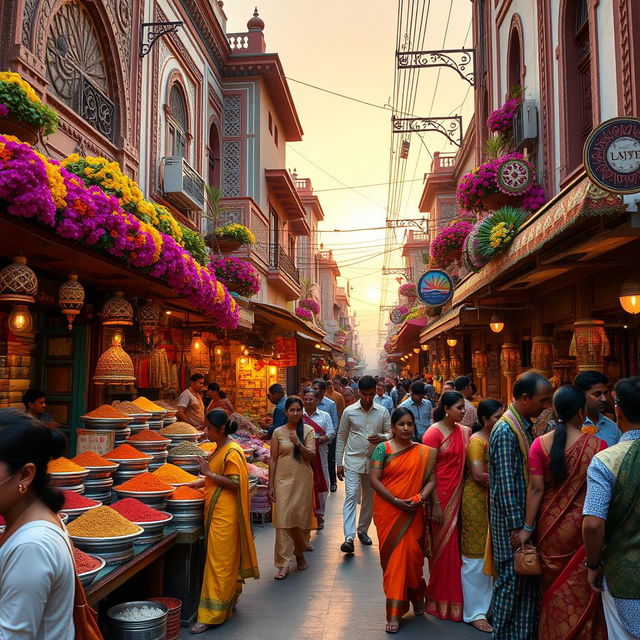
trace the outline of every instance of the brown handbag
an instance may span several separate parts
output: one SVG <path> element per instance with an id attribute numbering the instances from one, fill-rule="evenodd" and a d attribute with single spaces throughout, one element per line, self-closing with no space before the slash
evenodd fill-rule
<path id="1" fill-rule="evenodd" d="M 531 576 L 541 575 L 542 572 L 538 553 L 534 545 L 527 544 L 517 550 L 514 555 L 514 567 L 516 575 Z"/>
<path id="2" fill-rule="evenodd" d="M 103 640 L 103 636 L 99 628 L 97 620 L 97 612 L 88 604 L 84 589 L 76 572 L 75 579 L 75 592 L 73 614 L 73 618 L 75 633 L 75 640 Z"/>

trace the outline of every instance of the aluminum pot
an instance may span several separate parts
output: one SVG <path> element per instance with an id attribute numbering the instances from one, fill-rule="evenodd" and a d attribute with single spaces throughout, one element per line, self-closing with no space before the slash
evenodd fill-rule
<path id="1" fill-rule="evenodd" d="M 168 611 L 167 607 L 162 604 L 151 601 L 135 601 L 112 606 L 107 612 L 107 640 L 165 640 L 167 631 L 167 623 Z M 161 614 L 156 618 L 150 620 L 138 621 L 125 621 L 116 619 L 114 616 L 123 611 L 132 607 L 144 607 L 157 608 Z"/>
<path id="2" fill-rule="evenodd" d="M 137 540 L 136 544 L 153 544 L 160 541 L 164 536 L 164 530 L 171 522 L 173 518 L 173 515 L 167 512 L 162 512 L 168 517 L 159 521 L 133 522 L 144 529 L 144 533 Z"/>
<path id="3" fill-rule="evenodd" d="M 172 527 L 178 530 L 191 530 L 203 526 L 204 520 L 204 498 L 192 500 L 166 500 L 166 512 L 173 514 Z"/>

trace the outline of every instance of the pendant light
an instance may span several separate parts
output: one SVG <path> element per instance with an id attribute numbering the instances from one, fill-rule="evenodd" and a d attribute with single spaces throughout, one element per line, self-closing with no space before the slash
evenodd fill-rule
<path id="1" fill-rule="evenodd" d="M 28 307 L 23 304 L 15 304 L 9 318 L 9 328 L 13 334 L 29 333 L 32 332 L 33 326 L 33 320 Z"/>
<path id="2" fill-rule="evenodd" d="M 454 348 L 457 344 L 458 341 L 457 340 L 455 337 L 451 337 L 446 339 L 446 341 L 449 347 Z"/>
<path id="3" fill-rule="evenodd" d="M 93 379 L 94 383 L 100 385 L 119 385 L 134 384 L 136 380 L 134 370 L 133 363 L 130 356 L 122 347 L 122 343 L 124 339 L 122 330 L 116 330 L 112 336 L 112 346 L 101 355 L 96 366 L 96 370 Z"/>
<path id="4" fill-rule="evenodd" d="M 428 351 L 429 349 L 429 345 L 425 343 L 426 344 L 422 344 L 421 347 L 422 351 Z"/>
<path id="5" fill-rule="evenodd" d="M 28 267 L 26 258 L 22 256 L 16 256 L 13 263 L 0 271 L 0 301 L 15 303 L 9 319 L 9 327 L 13 334 L 28 333 L 33 330 L 33 320 L 27 305 L 34 303 L 38 288 L 37 276 L 32 269 Z"/>
<path id="6" fill-rule="evenodd" d="M 623 285 L 620 291 L 619 297 L 619 301 L 624 311 L 634 315 L 640 313 L 640 286 L 636 280 L 628 279 Z"/>
<path id="7" fill-rule="evenodd" d="M 200 372 L 205 373 L 209 371 L 210 367 L 210 359 L 208 349 L 204 341 L 200 332 L 194 332 L 192 338 L 190 349 L 191 363 L 191 368 L 192 372 Z"/>
<path id="8" fill-rule="evenodd" d="M 102 309 L 102 324 L 105 326 L 133 326 L 133 307 L 124 297 L 123 292 L 119 291 L 115 293 L 116 294 L 105 302 Z"/>
<path id="9" fill-rule="evenodd" d="M 72 325 L 77 315 L 79 315 L 84 303 L 85 291 L 76 274 L 70 274 L 69 279 L 60 286 L 58 294 L 59 304 L 68 322 L 68 329 L 72 330 Z"/>
<path id="10" fill-rule="evenodd" d="M 414 347 L 413 350 L 414 353 L 417 354 L 420 352 L 420 347 Z"/>
<path id="11" fill-rule="evenodd" d="M 154 332 L 157 328 L 160 320 L 161 311 L 160 306 L 152 301 L 152 299 L 147 299 L 143 304 L 138 307 L 137 314 L 138 322 L 143 332 L 148 343 L 149 343 Z M 168 313 L 170 316 L 170 311 Z"/>
<path id="12" fill-rule="evenodd" d="M 499 333 L 503 331 L 505 324 L 502 318 L 499 314 L 495 313 L 491 317 L 489 325 L 491 330 L 495 333 Z"/>

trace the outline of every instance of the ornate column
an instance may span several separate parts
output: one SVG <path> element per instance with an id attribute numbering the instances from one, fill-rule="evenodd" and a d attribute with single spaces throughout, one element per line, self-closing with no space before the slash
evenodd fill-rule
<path id="1" fill-rule="evenodd" d="M 460 359 L 454 347 L 452 347 L 450 353 L 450 378 L 454 379 L 461 374 L 462 364 Z"/>
<path id="2" fill-rule="evenodd" d="M 553 338 L 544 336 L 538 336 L 532 338 L 532 364 L 533 368 L 538 370 L 548 379 L 552 377 L 553 373 L 554 350 L 553 343 Z"/>
<path id="3" fill-rule="evenodd" d="M 489 360 L 487 354 L 480 350 L 476 350 L 473 354 L 472 365 L 479 382 L 479 390 L 482 398 L 487 398 L 487 377 Z"/>
<path id="4" fill-rule="evenodd" d="M 610 355 L 610 348 L 609 341 L 604 328 L 604 321 L 593 319 L 579 320 L 574 323 L 574 332 L 568 355 L 575 356 L 578 371 L 582 371 L 593 370 L 603 372 L 604 368 L 604 357 Z"/>
<path id="5" fill-rule="evenodd" d="M 501 373 L 506 378 L 507 388 L 507 401 L 509 400 L 515 378 L 519 375 L 521 367 L 521 359 L 520 346 L 515 343 L 504 343 L 501 350 L 500 361 Z"/>

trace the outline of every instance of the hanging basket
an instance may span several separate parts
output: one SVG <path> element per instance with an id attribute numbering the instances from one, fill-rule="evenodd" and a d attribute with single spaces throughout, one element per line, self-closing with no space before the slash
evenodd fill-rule
<path id="1" fill-rule="evenodd" d="M 76 274 L 71 274 L 68 281 L 62 284 L 59 290 L 59 304 L 68 322 L 68 328 L 71 329 L 75 317 L 79 315 L 84 303 L 85 291 Z"/>
<path id="2" fill-rule="evenodd" d="M 0 301 L 8 302 L 34 303 L 38 288 L 38 281 L 36 275 L 32 269 L 28 267 L 26 258 L 22 256 L 18 256 L 14 258 L 14 262 L 0 271 Z"/>
<path id="3" fill-rule="evenodd" d="M 136 380 L 132 361 L 130 357 L 120 345 L 114 345 L 102 354 L 98 361 L 93 379 L 93 383 L 101 385 L 118 385 L 133 384 Z"/>
<path id="4" fill-rule="evenodd" d="M 207 242 L 208 246 L 214 251 L 224 254 L 232 253 L 242 247 L 242 243 L 238 241 L 216 237 L 212 235 L 213 236 L 208 237 Z"/>
<path id="5" fill-rule="evenodd" d="M 14 136 L 21 141 L 30 145 L 35 145 L 38 139 L 38 129 L 29 123 L 15 119 L 9 116 L 0 117 L 0 134 Z"/>
<path id="6" fill-rule="evenodd" d="M 124 297 L 123 292 L 116 292 L 114 296 L 105 302 L 102 311 L 102 324 L 106 326 L 133 326 L 133 307 Z"/>

